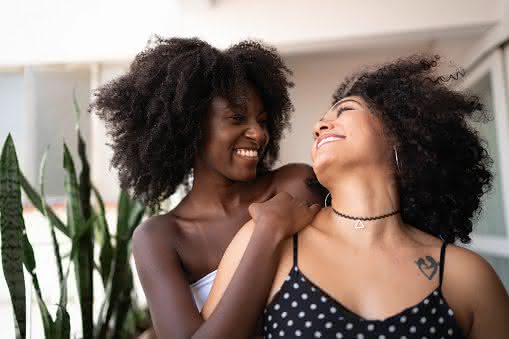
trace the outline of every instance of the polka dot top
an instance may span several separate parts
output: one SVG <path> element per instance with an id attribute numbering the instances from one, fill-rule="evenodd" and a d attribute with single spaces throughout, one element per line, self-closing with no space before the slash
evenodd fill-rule
<path id="1" fill-rule="evenodd" d="M 368 320 L 349 310 L 338 301 L 334 299 L 305 276 L 299 269 L 297 262 L 298 239 L 296 234 L 293 239 L 293 267 L 281 288 L 264 310 L 264 335 L 266 339 L 286 338 L 359 339 L 399 339 L 466 338 L 457 324 L 453 311 L 448 305 L 443 296 L 441 290 L 446 243 L 442 245 L 440 257 L 439 286 L 419 303 L 383 320 Z"/>

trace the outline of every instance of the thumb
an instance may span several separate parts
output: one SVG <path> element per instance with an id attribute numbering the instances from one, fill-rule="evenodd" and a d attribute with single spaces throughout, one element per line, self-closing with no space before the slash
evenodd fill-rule
<path id="1" fill-rule="evenodd" d="M 258 209 L 260 204 L 258 203 L 251 203 L 248 208 L 248 211 L 252 219 L 256 220 Z"/>
<path id="2" fill-rule="evenodd" d="M 309 208 L 310 214 L 314 216 L 315 215 L 321 210 L 321 206 L 320 205 L 315 203 L 316 204 L 311 205 Z"/>

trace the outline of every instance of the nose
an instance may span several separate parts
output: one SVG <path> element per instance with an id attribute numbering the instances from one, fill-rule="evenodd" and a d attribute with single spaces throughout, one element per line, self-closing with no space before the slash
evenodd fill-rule
<path id="1" fill-rule="evenodd" d="M 319 120 L 315 125 L 313 129 L 313 133 L 316 138 L 318 138 L 322 133 L 327 131 L 333 128 L 332 124 L 330 121 L 324 120 Z"/>
<path id="2" fill-rule="evenodd" d="M 245 134 L 246 137 L 256 142 L 258 146 L 261 146 L 265 144 L 267 138 L 266 131 L 257 123 L 251 125 L 246 129 Z"/>

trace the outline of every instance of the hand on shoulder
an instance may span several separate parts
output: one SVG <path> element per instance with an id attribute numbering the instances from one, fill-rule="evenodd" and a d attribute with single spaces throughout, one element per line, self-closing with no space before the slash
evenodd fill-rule
<path id="1" fill-rule="evenodd" d="M 310 204 L 317 203 L 322 205 L 325 194 L 325 190 L 318 182 L 311 166 L 303 163 L 292 163 L 283 166 L 275 170 L 273 174 L 273 184 L 277 192 L 286 192 L 292 195 L 293 197 L 304 200 Z"/>

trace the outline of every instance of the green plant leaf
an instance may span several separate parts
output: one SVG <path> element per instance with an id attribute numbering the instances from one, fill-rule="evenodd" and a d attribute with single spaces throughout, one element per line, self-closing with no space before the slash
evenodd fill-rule
<path id="1" fill-rule="evenodd" d="M 117 227 L 116 232 L 118 238 L 127 237 L 129 230 L 129 220 L 131 207 L 132 203 L 131 200 L 126 192 L 122 190 L 119 197 L 118 202 L 118 206 Z"/>
<path id="2" fill-rule="evenodd" d="M 65 307 L 59 305 L 56 316 L 56 319 L 53 326 L 52 338 L 59 339 L 70 339 L 70 317 Z"/>
<path id="3" fill-rule="evenodd" d="M 52 338 L 53 326 L 53 320 L 42 297 L 42 295 L 39 284 L 38 279 L 35 273 L 31 274 L 32 278 L 33 285 L 36 292 L 36 296 L 41 315 L 45 336 L 47 338 Z"/>
<path id="4" fill-rule="evenodd" d="M 38 304 L 40 310 L 46 338 L 48 338 L 51 333 L 53 324 L 53 320 L 43 299 L 38 279 L 36 272 L 36 263 L 33 248 L 26 234 L 23 234 L 22 239 L 23 244 L 24 262 L 25 268 L 29 273 L 31 277 L 33 286 L 36 293 Z"/>
<path id="5" fill-rule="evenodd" d="M 131 270 L 129 269 L 125 278 L 125 287 L 119 297 L 118 305 L 117 309 L 115 313 L 115 319 L 112 339 L 120 339 L 124 336 L 126 329 L 126 319 L 129 311 L 132 305 L 131 292 L 133 288 L 133 279 Z"/>
<path id="6" fill-rule="evenodd" d="M 99 258 L 99 272 L 101 276 L 103 283 L 104 288 L 107 289 L 107 281 L 111 271 L 111 265 L 113 254 L 113 249 L 111 241 L 111 237 L 106 217 L 106 212 L 103 200 L 98 190 L 95 186 L 92 186 L 92 189 L 99 206 L 99 214 L 98 219 L 96 225 L 96 240 L 98 241 L 100 249 Z"/>
<path id="7" fill-rule="evenodd" d="M 79 233 L 84 224 L 84 220 L 81 209 L 81 203 L 78 182 L 76 176 L 75 168 L 70 151 L 64 142 L 64 159 L 65 181 L 65 189 L 67 196 L 67 221 L 71 237 L 74 237 L 75 234 Z"/>
<path id="8" fill-rule="evenodd" d="M 85 220 L 82 207 L 82 194 L 76 176 L 74 163 L 70 151 L 64 142 L 64 159 L 65 181 L 65 187 L 67 195 L 67 204 L 66 206 L 68 219 L 67 220 L 72 240 L 75 253 L 72 257 L 79 298 L 82 317 L 82 328 L 84 338 L 93 338 L 93 285 L 92 281 L 93 265 L 93 251 L 92 234 L 90 225 L 93 220 L 92 218 Z"/>
<path id="9" fill-rule="evenodd" d="M 118 205 L 117 234 L 115 250 L 113 261 L 111 278 L 107 293 L 108 301 L 102 305 L 107 309 L 101 313 L 100 322 L 100 329 L 98 334 L 98 338 L 105 338 L 111 320 L 113 315 L 120 311 L 120 301 L 122 295 L 128 287 L 129 276 L 130 272 L 129 258 L 130 248 L 130 228 L 129 219 L 132 223 L 137 219 L 131 216 L 131 209 L 134 203 L 123 190 L 120 194 Z"/>
<path id="10" fill-rule="evenodd" d="M 77 98 L 76 88 L 73 88 L 73 105 L 76 116 L 76 128 L 79 129 L 79 123 L 81 114 L 81 110 L 78 101 L 78 96 Z"/>
<path id="11" fill-rule="evenodd" d="M 48 148 L 43 155 L 43 157 L 41 161 L 39 177 L 40 179 L 40 192 L 41 202 L 43 210 L 43 215 L 47 218 L 49 225 L 55 259 L 57 266 L 58 278 L 61 291 L 63 286 L 66 282 L 64 280 L 62 265 L 62 259 L 58 242 L 56 238 L 55 230 L 55 226 L 48 214 L 48 209 L 49 207 L 45 200 L 44 184 L 45 178 L 44 176 L 45 172 L 46 162 L 47 160 Z"/>
<path id="12" fill-rule="evenodd" d="M 78 152 L 81 164 L 81 168 L 79 185 L 82 214 L 84 219 L 91 223 L 87 226 L 87 231 L 80 240 L 80 256 L 82 276 L 81 278 L 83 288 L 80 303 L 82 307 L 83 330 L 84 336 L 93 335 L 93 309 L 94 291 L 93 282 L 94 260 L 94 229 L 93 225 L 97 218 L 93 213 L 93 209 L 91 203 L 91 190 L 92 186 L 90 176 L 90 169 L 86 151 L 86 144 L 81 134 L 79 127 L 79 107 L 76 96 L 74 94 L 75 108 L 78 114 L 78 126 L 77 130 L 78 144 Z"/>
<path id="13" fill-rule="evenodd" d="M 104 202 L 100 193 L 97 188 L 93 185 L 92 184 L 92 189 L 94 196 L 97 201 L 99 208 L 99 214 L 100 218 L 104 221 L 104 225 L 108 226 L 107 220 L 106 217 L 106 211 Z M 106 238 L 111 238 L 110 234 L 109 229 L 107 226 L 101 233 L 106 233 Z"/>
<path id="14" fill-rule="evenodd" d="M 104 223 L 104 218 L 100 217 L 97 223 L 101 225 L 102 236 L 103 240 L 100 242 L 99 265 L 100 263 L 99 269 L 100 268 L 99 272 L 101 276 L 103 282 L 103 286 L 107 289 L 107 282 L 109 277 L 111 273 L 111 266 L 112 260 L 114 253 L 114 249 L 112 245 L 111 246 L 111 241 L 104 231 L 107 227 Z"/>
<path id="15" fill-rule="evenodd" d="M 3 146 L 0 158 L 0 227 L 2 242 L 1 248 L 3 269 L 12 302 L 14 314 L 16 333 L 18 338 L 26 338 L 26 307 L 25 284 L 23 272 L 23 265 L 24 257 L 22 236 L 25 232 L 25 227 L 22 213 L 21 196 L 19 174 L 19 168 L 14 143 L 10 134 L 9 134 Z"/>
<path id="16" fill-rule="evenodd" d="M 129 212 L 128 223 L 128 236 L 129 240 L 131 238 L 133 233 L 136 228 L 141 222 L 146 211 L 146 209 L 144 205 L 137 201 L 135 201 L 131 200 L 131 207 Z"/>

